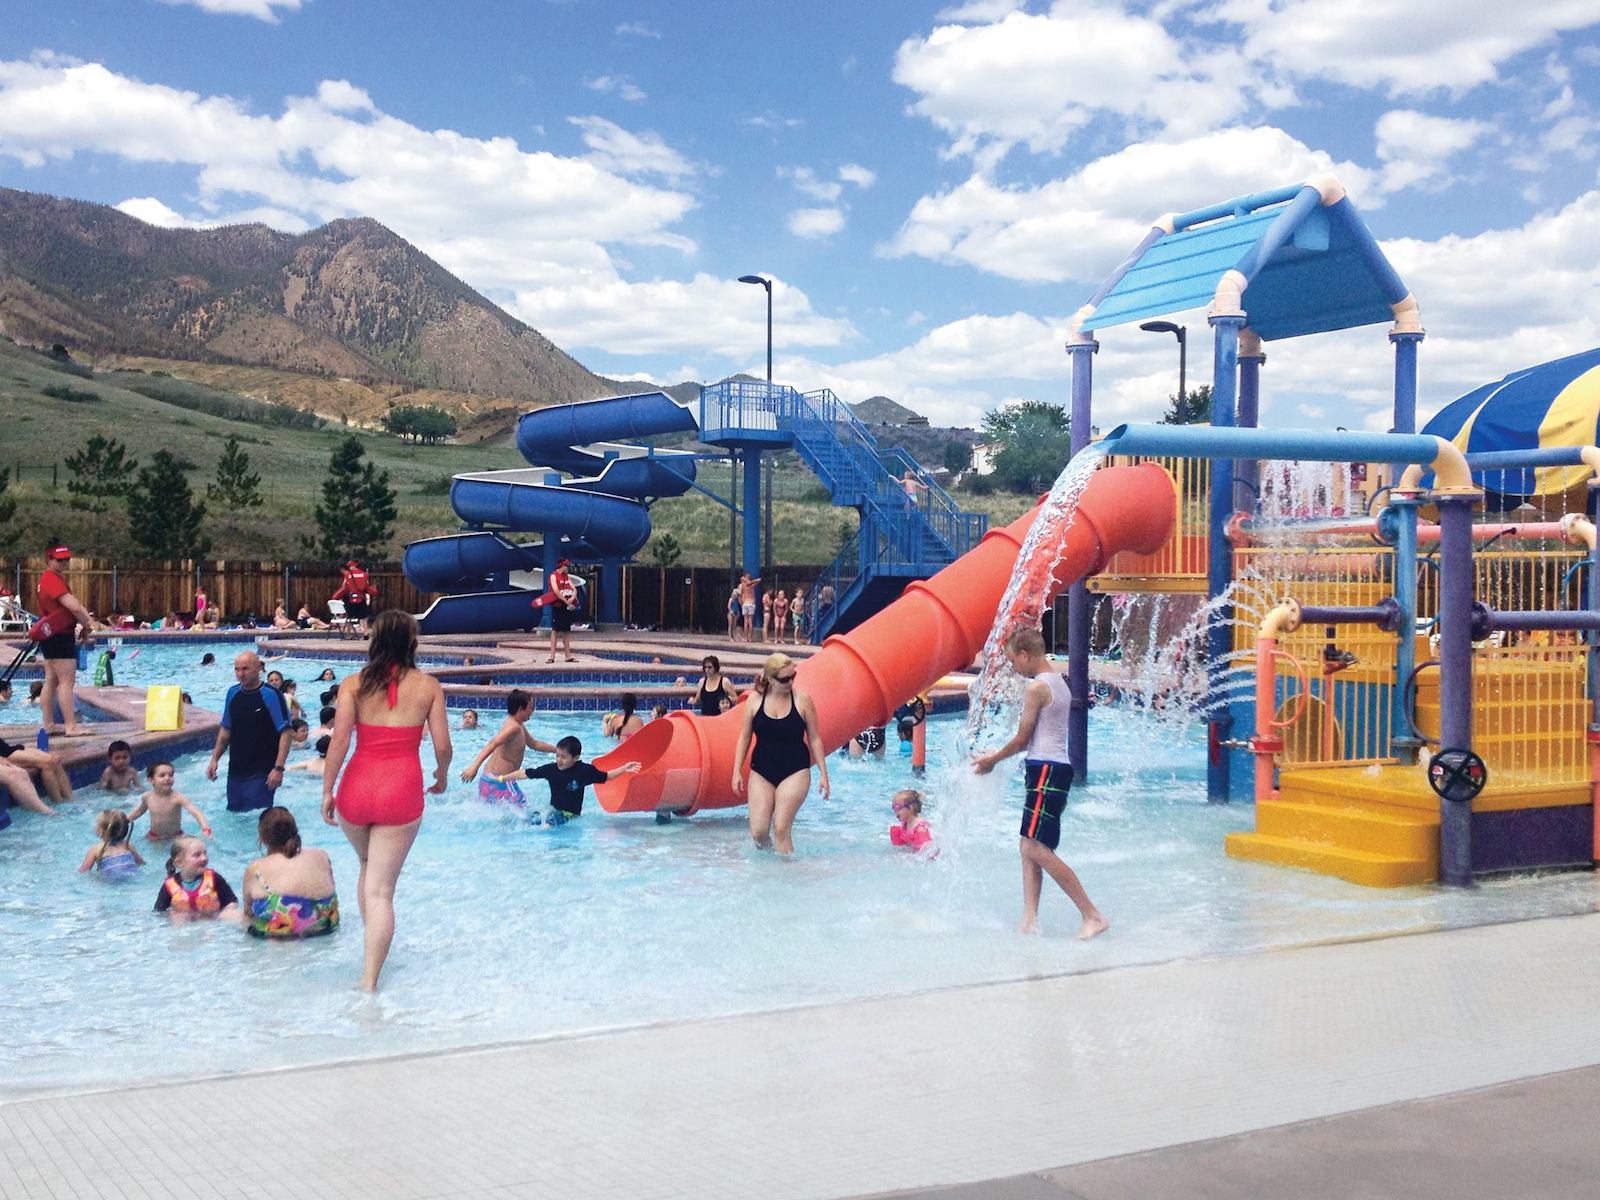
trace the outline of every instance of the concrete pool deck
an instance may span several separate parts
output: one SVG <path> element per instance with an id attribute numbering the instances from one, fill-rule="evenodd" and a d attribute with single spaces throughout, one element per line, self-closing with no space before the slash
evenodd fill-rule
<path id="1" fill-rule="evenodd" d="M 1424 1196 L 1448 1174 L 1458 1196 L 1505 1194 L 1504 1177 L 1465 1169 L 1496 1147 L 1518 1162 L 1519 1195 L 1593 1194 L 1593 1099 L 1600 1085 L 1591 1071 L 1494 1093 L 1347 1116 L 1351 1137 L 1387 1135 L 1370 1155 L 1320 1126 L 1322 1139 L 1290 1130 L 1177 1151 L 1170 1148 L 1600 1065 L 1600 915 L 1583 915 L 925 992 L 909 996 L 575 1035 L 469 1050 L 0 1103 L 0 1197 L 386 1197 L 392 1200 L 536 1197 L 848 1198 L 957 1185 L 950 1196 L 1037 1199 L 1186 1195 Z M 249 1003 L 219 986 L 183 1019 L 205 1020 L 204 1003 Z"/>

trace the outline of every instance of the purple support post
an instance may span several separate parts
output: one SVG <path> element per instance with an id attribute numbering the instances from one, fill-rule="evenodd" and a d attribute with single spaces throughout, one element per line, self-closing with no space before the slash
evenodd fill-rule
<path id="1" fill-rule="evenodd" d="M 1209 803 L 1227 803 L 1230 799 L 1231 768 L 1228 747 L 1234 717 L 1225 700 L 1228 676 L 1227 655 L 1231 648 L 1233 604 L 1221 604 L 1212 612 L 1207 633 L 1208 675 L 1208 760 L 1207 791 Z M 1210 489 L 1210 527 L 1207 596 L 1213 602 L 1228 592 L 1233 581 L 1233 548 L 1228 536 L 1228 525 L 1234 510 L 1233 458 L 1214 458 L 1211 466 Z M 1246 321 L 1244 313 L 1215 314 L 1208 319 L 1214 331 L 1212 429 L 1227 428 L 1234 423 L 1237 394 L 1239 335 Z"/>
<path id="2" fill-rule="evenodd" d="M 1440 750 L 1470 750 L 1472 746 L 1472 656 L 1473 578 L 1471 529 L 1472 501 L 1470 497 L 1439 496 L 1438 500 L 1440 528 L 1439 641 L 1440 675 Z M 1440 870 L 1443 883 L 1469 887 L 1473 881 L 1471 833 L 1473 828 L 1471 803 L 1440 799 Z"/>
<path id="3" fill-rule="evenodd" d="M 1260 370 L 1266 359 L 1260 338 L 1247 328 L 1240 333 L 1238 370 L 1237 427 L 1256 428 L 1259 424 L 1260 390 Z M 1254 512 L 1257 508 L 1259 480 L 1259 461 L 1252 459 L 1235 460 L 1234 509 L 1241 512 Z"/>
<path id="4" fill-rule="evenodd" d="M 1088 717 L 1091 608 L 1088 587 L 1081 581 L 1070 587 L 1068 595 L 1068 663 L 1067 680 L 1073 699 L 1068 726 L 1068 757 L 1073 767 L 1074 783 L 1082 784 L 1088 777 Z M 1092 381 L 1093 357 L 1099 345 L 1091 336 L 1075 335 L 1066 348 L 1071 360 L 1070 445 L 1073 456 L 1089 444 L 1092 424 Z"/>

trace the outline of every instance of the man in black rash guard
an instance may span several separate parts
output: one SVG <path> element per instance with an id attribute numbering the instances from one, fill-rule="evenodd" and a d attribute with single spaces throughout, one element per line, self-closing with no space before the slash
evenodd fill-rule
<path id="1" fill-rule="evenodd" d="M 291 722 L 286 704 L 277 690 L 261 682 L 261 657 L 252 649 L 238 654 L 234 666 L 237 684 L 228 691 L 214 749 L 207 770 L 207 778 L 215 781 L 222 752 L 228 751 L 227 808 L 231 811 L 248 811 L 271 807 L 276 789 L 281 786 L 292 739 Z"/>

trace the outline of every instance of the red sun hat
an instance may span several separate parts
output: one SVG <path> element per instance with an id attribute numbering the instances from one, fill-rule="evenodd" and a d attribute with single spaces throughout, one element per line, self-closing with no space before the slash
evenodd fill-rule
<path id="1" fill-rule="evenodd" d="M 61 560 L 73 558 L 73 553 L 69 547 L 64 544 L 60 544 L 53 547 L 48 551 L 46 557 L 51 560 Z"/>

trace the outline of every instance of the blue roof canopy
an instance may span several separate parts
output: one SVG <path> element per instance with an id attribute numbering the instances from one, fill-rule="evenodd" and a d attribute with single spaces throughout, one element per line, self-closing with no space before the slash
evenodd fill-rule
<path id="1" fill-rule="evenodd" d="M 1225 273 L 1237 270 L 1248 282 L 1242 297 L 1249 328 L 1266 341 L 1393 320 L 1394 307 L 1409 294 L 1349 199 L 1339 189 L 1337 201 L 1327 204 L 1317 186 L 1305 183 L 1241 198 L 1174 217 L 1171 232 L 1158 225 L 1117 269 L 1087 306 L 1094 310 L 1081 324 L 1085 331 L 1158 317 L 1210 303 Z"/>

